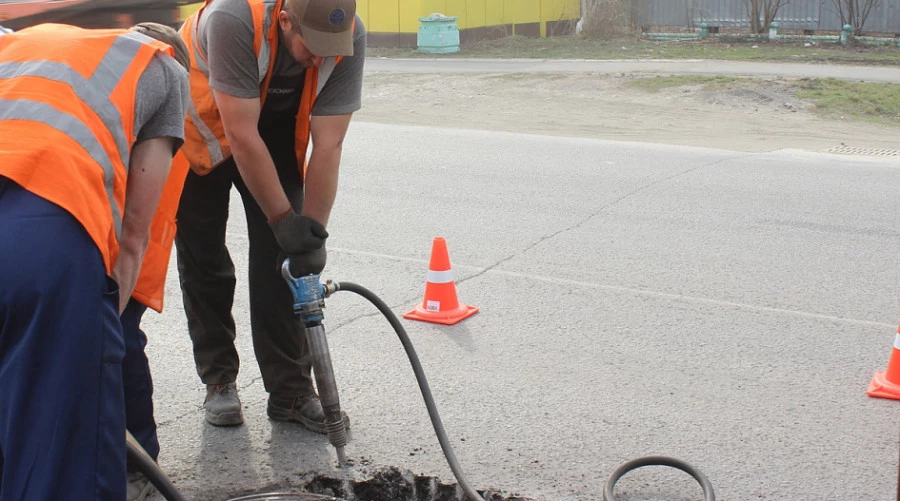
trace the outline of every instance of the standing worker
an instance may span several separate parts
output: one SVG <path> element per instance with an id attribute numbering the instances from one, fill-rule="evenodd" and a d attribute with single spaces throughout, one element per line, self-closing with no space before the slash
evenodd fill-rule
<path id="1" fill-rule="evenodd" d="M 188 82 L 185 57 L 175 60 L 175 52 L 186 53 L 185 46 L 172 30 L 159 30 L 140 25 L 131 30 L 87 30 L 66 25 L 44 24 L 0 36 L 0 309 L 0 499 L 122 500 L 126 498 L 125 407 L 122 370 L 125 342 L 119 317 L 134 290 L 150 235 L 150 226 L 175 152 L 182 144 Z"/>
<path id="2" fill-rule="evenodd" d="M 297 422 L 318 433 L 326 433 L 324 412 L 313 387 L 308 349 L 303 333 L 296 332 L 292 309 L 293 297 L 279 270 L 278 255 L 290 256 L 294 276 L 322 272 L 326 259 L 327 223 L 336 194 L 342 145 L 353 112 L 360 108 L 366 38 L 363 23 L 355 14 L 356 0 L 208 0 L 198 12 L 186 20 L 181 31 L 191 53 L 191 93 L 194 109 L 187 115 L 185 153 L 191 166 L 178 209 L 176 245 L 181 287 L 198 374 L 208 388 L 204 405 L 206 419 L 215 426 L 241 425 L 243 417 L 235 383 L 239 368 L 232 308 L 236 281 L 234 267 L 224 241 L 232 185 L 241 193 L 249 232 L 249 275 L 251 330 L 256 357 L 269 398 L 267 412 L 271 419 Z M 307 163 L 307 148 L 312 143 Z"/>

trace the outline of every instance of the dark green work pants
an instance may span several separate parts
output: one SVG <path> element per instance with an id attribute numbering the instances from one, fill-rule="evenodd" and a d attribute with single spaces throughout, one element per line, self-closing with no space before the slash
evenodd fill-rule
<path id="1" fill-rule="evenodd" d="M 239 359 L 234 343 L 236 333 L 232 310 L 236 280 L 235 269 L 225 242 L 231 187 L 236 187 L 242 198 L 248 226 L 250 319 L 254 349 L 266 390 L 277 398 L 291 398 L 312 393 L 311 365 L 304 333 L 298 331 L 293 320 L 293 298 L 287 285 L 278 271 L 277 257 L 280 249 L 263 213 L 243 182 L 232 157 L 206 175 L 188 174 L 178 212 L 176 244 L 179 275 L 197 371 L 205 384 L 221 384 L 235 381 L 239 370 Z M 302 208 L 303 188 L 295 154 L 292 119 L 260 124 L 260 132 L 272 156 L 282 184 L 295 210 Z"/>

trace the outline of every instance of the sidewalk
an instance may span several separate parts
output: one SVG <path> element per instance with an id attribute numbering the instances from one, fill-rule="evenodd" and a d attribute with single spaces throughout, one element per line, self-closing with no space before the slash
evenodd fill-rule
<path id="1" fill-rule="evenodd" d="M 366 61 L 366 71 L 370 73 L 570 73 L 574 72 L 591 73 L 644 73 L 713 75 L 812 78 L 827 78 L 900 84 L 900 68 L 880 66 L 857 66 L 818 64 L 803 64 L 707 60 L 577 60 L 531 59 L 406 59 L 372 58 Z"/>

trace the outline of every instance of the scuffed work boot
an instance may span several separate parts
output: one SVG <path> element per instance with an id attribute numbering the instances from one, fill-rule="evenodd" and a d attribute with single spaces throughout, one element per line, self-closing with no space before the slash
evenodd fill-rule
<path id="1" fill-rule="evenodd" d="M 223 384 L 207 384 L 207 395 L 204 402 L 205 416 L 207 421 L 216 426 L 235 426 L 243 423 L 241 404 L 235 382 Z"/>
<path id="2" fill-rule="evenodd" d="M 315 433 L 327 434 L 326 418 L 318 394 L 313 393 L 308 395 L 286 400 L 277 399 L 270 396 L 268 401 L 267 412 L 270 419 L 280 421 L 297 422 Z M 350 430 L 350 420 L 345 412 L 341 411 L 342 418 L 346 429 Z"/>

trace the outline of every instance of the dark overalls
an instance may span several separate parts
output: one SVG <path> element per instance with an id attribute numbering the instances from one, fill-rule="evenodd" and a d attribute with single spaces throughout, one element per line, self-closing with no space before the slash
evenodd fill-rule
<path id="1" fill-rule="evenodd" d="M 239 191 L 246 215 L 249 238 L 249 284 L 251 329 L 254 348 L 266 390 L 275 398 L 290 400 L 313 392 L 307 344 L 304 336 L 298 334 L 293 324 L 293 296 L 277 269 L 277 260 L 280 248 L 264 214 L 241 178 L 234 160 L 230 158 L 206 175 L 188 174 L 178 210 L 176 244 L 179 275 L 197 371 L 205 384 L 222 384 L 235 381 L 239 370 L 239 358 L 234 343 L 236 333 L 232 310 L 236 282 L 234 266 L 225 243 L 230 193 L 233 185 Z M 294 148 L 295 117 L 299 107 L 304 74 L 287 77 L 273 76 L 257 128 L 272 157 L 282 185 L 295 211 L 302 209 L 303 185 Z"/>
<path id="2" fill-rule="evenodd" d="M 107 275 L 101 253 L 82 225 L 69 212 L 27 191 L 6 178 L 0 176 L 0 501 L 41 500 L 101 500 L 122 501 L 125 497 L 125 417 L 122 379 L 123 335 L 118 315 L 118 287 Z"/>
<path id="3" fill-rule="evenodd" d="M 131 298 L 121 316 L 125 346 L 125 353 L 122 364 L 125 402 L 126 427 L 151 458 L 157 461 L 160 450 L 154 413 L 153 400 L 153 387 L 149 364 L 144 350 L 147 343 L 147 336 L 140 328 L 140 322 L 147 307 Z M 136 469 L 129 463 L 129 471 Z"/>

